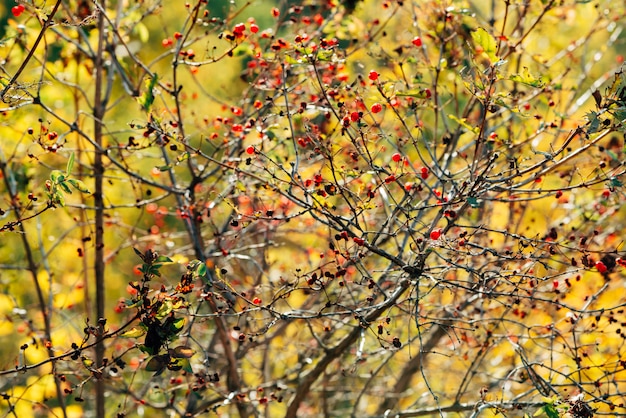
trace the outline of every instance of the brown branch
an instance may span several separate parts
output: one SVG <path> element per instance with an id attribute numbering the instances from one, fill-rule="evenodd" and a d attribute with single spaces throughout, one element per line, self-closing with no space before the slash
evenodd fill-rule
<path id="1" fill-rule="evenodd" d="M 74 355 L 78 350 L 78 352 L 93 348 L 98 344 L 107 339 L 112 338 L 121 333 L 138 319 L 140 315 L 138 312 L 134 317 L 129 320 L 119 328 L 112 332 L 107 333 L 103 335 L 91 344 L 88 344 L 59 355 L 47 358 L 37 363 L 26 365 L 9 370 L 4 370 L 0 371 L 0 376 L 9 375 L 13 375 L 17 372 L 27 372 L 27 371 L 39 368 L 47 364 L 56 362 L 56 361 L 65 359 Z"/>
<path id="2" fill-rule="evenodd" d="M 33 279 L 33 283 L 37 297 L 37 301 L 43 318 L 44 326 L 44 333 L 43 344 L 46 348 L 48 356 L 48 360 L 52 363 L 52 369 L 51 373 L 54 379 L 57 399 L 60 405 L 63 417 L 67 416 L 61 383 L 56 372 L 56 363 L 54 360 L 54 353 L 52 345 L 50 312 L 48 310 L 43 291 L 38 279 L 38 267 L 35 261 L 24 224 L 19 220 L 15 222 L 19 227 L 20 236 L 26 256 L 26 260 L 28 265 L 27 269 Z M 7 190 L 10 196 L 12 209 L 17 216 L 20 209 L 19 197 L 9 181 L 12 176 L 7 170 L 7 166 L 5 162 L 1 162 L 0 169 L 2 173 Z M 46 205 L 47 210 L 51 205 Z"/>
<path id="3" fill-rule="evenodd" d="M 103 100 L 103 89 L 104 75 L 103 71 L 104 59 L 104 53 L 106 46 L 104 13 L 100 13 L 98 17 L 98 39 L 97 50 L 94 62 L 96 71 L 95 78 L 94 106 L 93 110 L 94 122 L 94 138 L 96 145 L 94 149 L 95 153 L 93 167 L 95 183 L 94 202 L 95 208 L 95 242 L 94 265 L 96 304 L 96 317 L 98 321 L 105 318 L 105 289 L 104 234 L 104 189 L 103 184 L 104 170 L 103 157 L 104 153 L 102 149 L 103 143 L 103 120 L 106 110 L 106 106 Z M 96 413 L 98 418 L 105 418 L 105 383 L 103 379 L 96 379 Z M 95 346 L 96 362 L 96 368 L 103 367 L 105 351 L 104 340 L 100 339 Z M 106 1 L 101 0 L 101 7 L 105 11 Z"/>
<path id="4" fill-rule="evenodd" d="M 63 0 L 57 0 L 51 12 L 43 23 L 43 25 L 33 45 L 29 51 L 26 57 L 22 62 L 19 68 L 5 87 L 0 93 L 0 99 L 4 100 L 5 96 L 15 83 L 25 69 L 28 64 L 32 58 L 39 44 L 43 38 L 46 31 L 53 23 L 53 18 L 57 12 Z"/>
<path id="5" fill-rule="evenodd" d="M 285 418 L 294 418 L 298 416 L 298 410 L 300 405 L 307 395 L 312 385 L 323 373 L 329 364 L 343 354 L 358 338 L 361 335 L 362 327 L 357 325 L 343 340 L 333 347 L 327 350 L 324 356 L 316 365 L 313 369 L 308 372 L 300 381 L 295 393 L 288 407 Z M 375 310 L 369 313 L 366 317 L 361 319 L 361 323 L 366 325 L 374 321 L 378 318 L 390 307 L 394 305 L 410 286 L 410 280 L 404 279 L 398 283 L 398 287 L 390 297 Z"/>
<path id="6" fill-rule="evenodd" d="M 421 370 L 425 359 L 432 351 L 443 337 L 447 335 L 447 331 L 449 324 L 442 323 L 434 326 L 429 332 L 429 337 L 427 341 L 420 346 L 419 353 L 415 356 L 407 363 L 392 390 L 387 395 L 384 401 L 379 406 L 377 413 L 382 414 L 391 409 L 397 404 L 400 395 L 406 391 L 409 387 L 413 377 L 417 372 Z"/>

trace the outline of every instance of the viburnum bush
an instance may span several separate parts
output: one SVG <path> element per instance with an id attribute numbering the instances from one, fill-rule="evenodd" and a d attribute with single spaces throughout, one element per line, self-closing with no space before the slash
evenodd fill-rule
<path id="1" fill-rule="evenodd" d="M 625 41 L 626 5 L 611 0 L 387 1 L 191 1 L 21 0 L 2 5 L 0 144 L 0 340 L 0 407 L 6 416 L 272 416 L 510 416 L 585 417 L 626 414 L 626 338 L 624 145 L 626 110 Z"/>

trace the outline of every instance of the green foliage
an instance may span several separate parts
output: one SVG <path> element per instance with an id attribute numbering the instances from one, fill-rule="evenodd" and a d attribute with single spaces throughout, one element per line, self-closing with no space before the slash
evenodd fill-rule
<path id="1" fill-rule="evenodd" d="M 58 170 L 53 170 L 50 174 L 50 178 L 45 182 L 46 189 L 46 193 L 51 204 L 54 205 L 65 206 L 65 199 L 64 194 L 72 194 L 72 188 L 82 193 L 87 194 L 91 193 L 83 181 L 71 177 L 70 178 L 74 163 L 74 153 L 71 153 L 67 163 L 67 167 L 65 172 Z"/>
<path id="2" fill-rule="evenodd" d="M 492 64 L 496 63 L 499 59 L 497 53 L 498 48 L 496 39 L 488 32 L 483 28 L 478 28 L 473 30 L 471 34 L 472 38 L 477 45 L 476 52 L 480 54 L 481 53 L 486 55 L 489 59 Z"/>
<path id="3" fill-rule="evenodd" d="M 143 94 L 137 99 L 139 103 L 143 108 L 147 112 L 149 113 L 155 99 L 154 91 L 157 86 L 158 82 L 158 77 L 155 73 L 150 79 L 146 80 L 146 86 Z"/>

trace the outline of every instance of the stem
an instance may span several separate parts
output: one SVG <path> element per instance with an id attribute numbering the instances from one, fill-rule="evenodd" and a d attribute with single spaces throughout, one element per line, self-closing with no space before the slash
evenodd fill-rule
<path id="1" fill-rule="evenodd" d="M 32 47 L 16 72 L 8 83 L 0 93 L 0 100 L 1 98 L 4 102 L 4 98 L 7 93 L 12 87 L 25 69 L 27 65 L 32 58 L 47 29 L 51 26 L 53 22 L 53 18 L 58 10 L 63 0 L 57 0 L 51 12 L 43 23 L 43 25 Z"/>
<path id="2" fill-rule="evenodd" d="M 56 395 L 58 401 L 64 418 L 68 417 L 67 416 L 65 405 L 65 401 L 60 381 L 56 372 L 56 361 L 53 360 L 54 354 L 52 345 L 50 312 L 49 312 L 46 304 L 43 290 L 38 280 L 38 267 L 35 261 L 23 222 L 18 221 L 20 235 L 26 256 L 26 260 L 28 265 L 27 269 L 33 280 L 39 308 L 43 318 L 44 326 L 44 338 L 42 342 L 47 350 L 48 357 L 51 361 L 51 373 L 54 378 Z M 12 209 L 19 220 L 20 207 L 18 194 L 9 180 L 12 176 L 9 172 L 6 162 L 2 161 L 0 164 L 0 170 L 2 173 L 6 187 L 10 195 Z M 46 209 L 50 208 L 47 205 Z"/>
<path id="3" fill-rule="evenodd" d="M 295 393 L 288 407 L 285 418 L 294 418 L 298 416 L 298 408 L 309 392 L 312 385 L 321 375 L 326 369 L 330 363 L 346 352 L 346 351 L 357 339 L 361 335 L 362 327 L 357 325 L 347 336 L 336 345 L 326 351 L 326 353 L 309 373 L 302 377 Z M 405 280 L 399 284 L 398 289 L 383 303 L 361 320 L 361 324 L 367 324 L 373 322 L 392 306 L 394 305 L 410 286 L 410 280 Z"/>
<path id="4" fill-rule="evenodd" d="M 96 317 L 98 321 L 105 318 L 105 297 L 104 274 L 105 270 L 104 255 L 104 215 L 103 182 L 104 169 L 103 160 L 103 119 L 105 112 L 105 104 L 103 100 L 103 88 L 104 76 L 103 72 L 105 41 L 104 25 L 105 27 L 104 12 L 98 15 L 98 43 L 96 55 L 94 60 L 96 71 L 93 115 L 94 119 L 95 154 L 93 167 L 95 183 L 94 201 L 95 209 L 95 239 L 94 272 L 96 299 Z M 96 379 L 96 413 L 98 418 L 105 418 L 105 387 L 103 379 Z M 105 350 L 104 340 L 100 339 L 95 347 L 96 361 L 96 368 L 100 369 L 103 365 Z M 102 0 L 101 7 L 105 10 L 106 2 Z"/>

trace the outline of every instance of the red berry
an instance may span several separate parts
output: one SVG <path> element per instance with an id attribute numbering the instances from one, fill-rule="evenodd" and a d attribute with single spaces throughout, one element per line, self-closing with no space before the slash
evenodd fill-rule
<path id="1" fill-rule="evenodd" d="M 605 273 L 607 270 L 607 266 L 601 261 L 597 261 L 595 264 L 596 269 L 601 273 Z"/>
<path id="2" fill-rule="evenodd" d="M 413 183 L 411 182 L 406 182 L 404 185 L 405 192 L 406 191 L 408 192 L 411 191 L 413 187 Z"/>
<path id="3" fill-rule="evenodd" d="M 11 10 L 12 13 L 15 17 L 19 17 L 25 10 L 25 6 L 21 4 L 14 6 Z"/>
<path id="4" fill-rule="evenodd" d="M 162 46 L 165 47 L 169 47 L 173 45 L 173 40 L 170 38 L 166 38 L 162 40 Z"/>
<path id="5" fill-rule="evenodd" d="M 394 182 L 396 179 L 397 178 L 393 175 L 391 175 L 386 178 L 385 178 L 384 182 L 387 184 Z"/>
<path id="6" fill-rule="evenodd" d="M 402 160 L 402 156 L 398 153 L 394 153 L 392 156 L 392 160 L 395 162 L 400 162 Z"/>
<path id="7" fill-rule="evenodd" d="M 259 26 L 253 23 L 254 24 L 250 24 L 250 31 L 253 33 L 258 33 L 259 29 Z"/>
<path id="8" fill-rule="evenodd" d="M 605 189 L 602 193 L 602 197 L 605 198 L 609 198 L 611 192 L 609 191 L 611 190 Z"/>
<path id="9" fill-rule="evenodd" d="M 436 240 L 440 238 L 441 234 L 441 229 L 436 229 L 432 231 L 431 230 L 430 237 L 432 240 Z"/>
<path id="10" fill-rule="evenodd" d="M 255 297 L 252 302 L 256 305 L 260 305 L 262 302 L 261 298 Z"/>
<path id="11" fill-rule="evenodd" d="M 370 109 L 372 113 L 378 113 L 382 111 L 382 105 L 379 103 L 374 103 L 371 107 L 371 109 Z"/>
<path id="12" fill-rule="evenodd" d="M 423 167 L 422 169 L 421 167 L 421 173 L 420 175 L 422 179 L 426 180 L 428 177 L 429 173 L 429 169 L 427 167 Z"/>
<path id="13" fill-rule="evenodd" d="M 364 239 L 358 237 L 354 237 L 353 240 L 357 245 L 362 246 L 364 245 L 365 241 Z"/>
<path id="14" fill-rule="evenodd" d="M 357 122 L 360 118 L 360 116 L 359 112 L 353 111 L 355 112 L 351 112 L 350 117 L 350 118 L 353 122 Z"/>
<path id="15" fill-rule="evenodd" d="M 255 153 L 255 148 L 252 146 L 248 146 L 246 149 L 246 153 L 251 155 Z"/>
<path id="16" fill-rule="evenodd" d="M 181 39 L 184 36 L 179 32 L 175 32 L 173 36 L 177 40 Z"/>
<path id="17" fill-rule="evenodd" d="M 271 13 L 274 18 L 276 18 L 280 16 L 280 10 L 278 8 L 274 7 L 273 9 L 272 7 Z"/>
<path id="18" fill-rule="evenodd" d="M 371 70 L 369 73 L 368 78 L 373 81 L 376 81 L 378 79 L 379 75 L 375 70 Z"/>
<path id="19" fill-rule="evenodd" d="M 560 189 L 559 192 L 558 190 L 555 194 L 555 196 L 558 200 L 561 196 L 562 198 L 563 193 Z"/>
<path id="20" fill-rule="evenodd" d="M 237 36 L 242 36 L 245 30 L 245 24 L 241 23 L 239 23 L 235 25 L 233 29 L 233 33 Z"/>
<path id="21" fill-rule="evenodd" d="M 416 36 L 412 41 L 412 44 L 417 47 L 421 47 L 422 45 L 422 41 L 420 37 Z"/>

